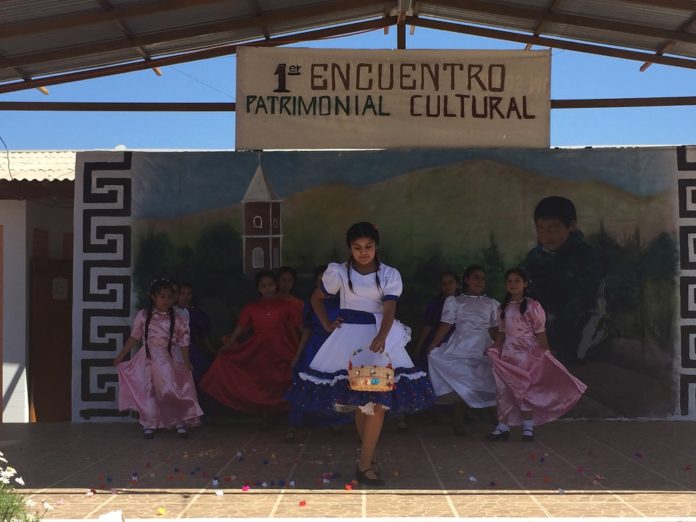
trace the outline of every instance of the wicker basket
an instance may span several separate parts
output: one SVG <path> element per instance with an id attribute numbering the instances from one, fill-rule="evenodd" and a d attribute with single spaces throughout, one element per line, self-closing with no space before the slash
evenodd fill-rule
<path id="1" fill-rule="evenodd" d="M 355 391 L 378 392 L 386 392 L 391 391 L 395 388 L 394 379 L 394 371 L 389 356 L 385 353 L 383 353 L 387 361 L 386 366 L 370 365 L 353 366 L 353 359 L 356 355 L 363 351 L 363 349 L 359 349 L 354 351 L 349 361 L 348 370 L 350 388 Z"/>

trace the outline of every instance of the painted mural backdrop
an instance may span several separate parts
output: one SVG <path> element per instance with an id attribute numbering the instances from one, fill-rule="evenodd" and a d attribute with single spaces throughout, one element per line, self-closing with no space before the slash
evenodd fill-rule
<path id="1" fill-rule="evenodd" d="M 147 282 L 162 274 L 193 283 L 196 303 L 210 315 L 214 324 L 211 341 L 218 346 L 220 336 L 232 330 L 241 306 L 256 296 L 250 276 L 261 267 L 291 265 L 301 274 L 295 294 L 304 298 L 311 292 L 311 272 L 315 265 L 348 258 L 342 235 L 351 223 L 365 219 L 377 224 L 382 236 L 380 259 L 400 269 L 406 286 L 397 315 L 418 333 L 425 304 L 437 291 L 441 270 L 461 271 L 472 262 L 487 267 L 488 293 L 501 300 L 505 269 L 530 262 L 529 253 L 537 244 L 532 214 L 537 201 L 548 195 L 563 195 L 576 203 L 579 229 L 599 260 L 599 281 L 584 311 L 578 341 L 563 356 L 571 370 L 589 386 L 586 396 L 571 414 L 576 417 L 665 417 L 673 414 L 694 415 L 696 369 L 691 320 L 696 318 L 688 270 L 696 267 L 694 248 L 682 246 L 693 240 L 688 214 L 693 197 L 689 177 L 696 176 L 687 148 L 631 149 L 311 152 L 244 153 L 224 152 L 140 153 L 86 153 L 79 156 L 75 224 L 83 229 L 83 245 L 76 244 L 76 288 L 75 339 L 75 419 L 115 416 L 115 373 L 108 363 L 127 335 L 129 320 L 144 302 Z"/>

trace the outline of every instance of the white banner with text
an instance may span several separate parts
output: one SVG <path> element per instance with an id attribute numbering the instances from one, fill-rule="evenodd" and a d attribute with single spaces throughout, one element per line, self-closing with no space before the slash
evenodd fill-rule
<path id="1" fill-rule="evenodd" d="M 237 56 L 236 149 L 240 150 L 259 149 L 360 149 L 391 148 L 548 147 L 550 130 L 550 51 L 373 50 L 361 50 L 240 47 Z"/>

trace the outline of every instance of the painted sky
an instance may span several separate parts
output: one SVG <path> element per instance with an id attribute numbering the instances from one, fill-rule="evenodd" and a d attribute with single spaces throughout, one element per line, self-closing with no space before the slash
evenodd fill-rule
<path id="1" fill-rule="evenodd" d="M 281 198 L 321 184 L 341 183 L 366 185 L 419 170 L 477 159 L 487 159 L 511 164 L 537 174 L 571 181 L 590 180 L 600 181 L 637 195 L 646 196 L 672 189 L 676 160 L 675 147 L 652 148 L 525 150 L 496 149 L 492 150 L 419 150 L 324 152 L 269 152 L 260 155 L 263 171 Z M 259 154 L 251 152 L 190 152 L 134 152 L 134 196 L 137 200 L 138 218 L 169 217 L 233 205 L 239 203 L 258 164 Z"/>

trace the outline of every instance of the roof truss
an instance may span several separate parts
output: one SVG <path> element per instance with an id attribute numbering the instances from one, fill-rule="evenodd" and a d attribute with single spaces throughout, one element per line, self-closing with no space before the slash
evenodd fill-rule
<path id="1" fill-rule="evenodd" d="M 92 5 L 77 12 L 66 12 L 70 4 L 59 0 L 42 0 L 41 5 L 53 8 L 41 16 L 30 11 L 32 0 L 0 0 L 0 93 L 150 68 L 234 53 L 238 45 L 277 45 L 337 36 L 397 25 L 397 47 L 406 48 L 406 25 L 424 27 L 519 42 L 530 46 L 539 45 L 641 61 L 645 64 L 654 63 L 696 69 L 696 0 L 612 0 L 602 9 L 595 0 L 285 0 L 282 8 L 262 8 L 273 3 L 266 0 L 156 0 L 131 1 L 117 0 L 92 0 Z"/>

